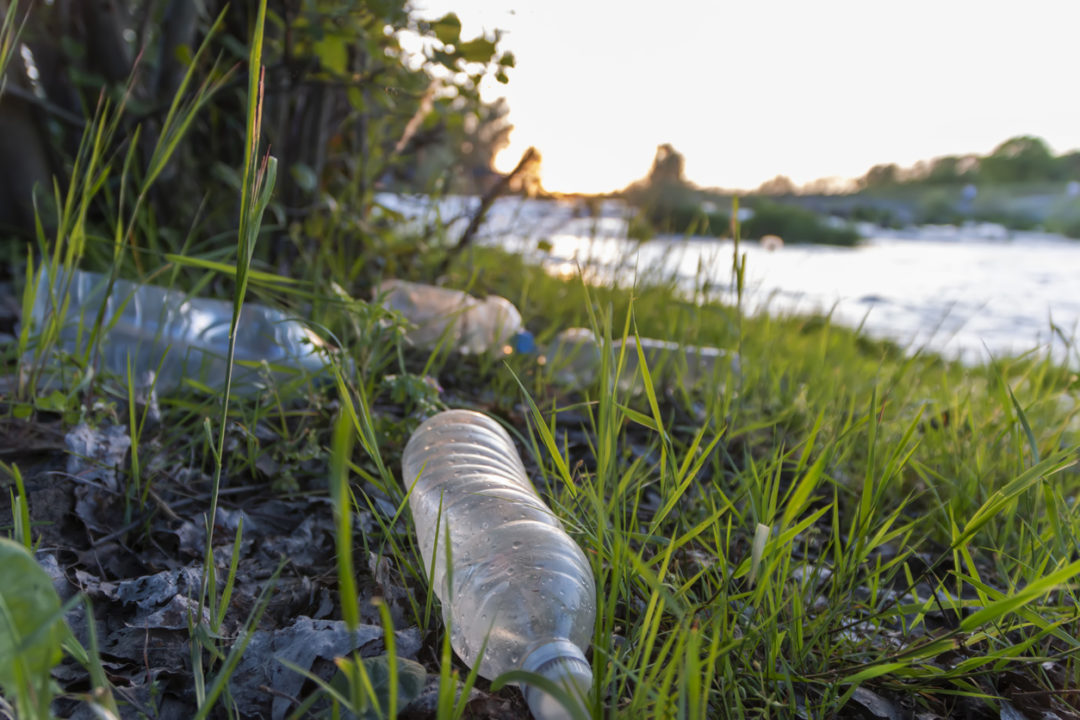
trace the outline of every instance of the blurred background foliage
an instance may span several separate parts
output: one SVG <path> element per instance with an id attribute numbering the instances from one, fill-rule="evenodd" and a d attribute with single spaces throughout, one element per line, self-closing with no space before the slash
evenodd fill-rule
<path id="1" fill-rule="evenodd" d="M 35 239 L 35 204 L 44 227 L 38 239 L 51 238 L 58 215 L 56 199 L 78 168 L 79 143 L 108 119 L 118 122 L 110 147 L 103 149 L 107 172 L 87 216 L 88 236 L 86 255 L 90 266 L 107 263 L 112 235 L 121 215 L 117 202 L 125 173 L 144 180 L 173 102 L 202 102 L 163 171 L 155 178 L 128 237 L 136 274 L 161 265 L 166 253 L 225 259 L 235 233 L 244 140 L 247 49 L 257 5 L 253 0 L 38 0 L 29 10 L 17 54 L 8 66 L 0 109 L 0 234 L 23 241 L 5 243 L 12 261 Z M 283 274 L 297 261 L 321 264 L 339 279 L 352 280 L 365 269 L 361 257 L 409 257 L 406 253 L 381 252 L 380 244 L 397 242 L 386 229 L 388 214 L 376 212 L 376 190 L 477 193 L 498 182 L 490 162 L 509 134 L 506 103 L 484 104 L 478 84 L 488 74 L 505 83 L 515 58 L 500 49 L 498 34 L 463 38 L 459 19 L 453 13 L 434 21 L 417 19 L 405 0 L 270 0 L 266 30 L 263 123 L 265 147 L 281 162 L 277 186 L 255 262 Z M 134 151 L 130 168 L 120 170 L 128 150 Z M 190 68 L 192 84 L 182 83 Z"/>
<path id="2" fill-rule="evenodd" d="M 638 210 L 630 226 L 631 237 L 644 240 L 661 233 L 722 237 L 734 235 L 729 213 L 733 197 L 741 196 L 743 236 L 755 238 L 774 233 L 789 243 L 855 244 L 860 240 L 853 223 L 864 221 L 887 227 L 930 224 L 997 223 L 1010 230 L 1042 230 L 1080 239 L 1080 150 L 1056 155 L 1041 138 L 1025 135 L 1002 141 L 991 153 L 944 156 L 902 167 L 896 164 L 876 164 L 858 179 L 837 183 L 838 178 L 823 178 L 798 187 L 789 177 L 778 175 L 749 193 L 697 186 L 684 179 L 684 157 L 670 144 L 659 145 L 650 173 L 618 194 Z"/>

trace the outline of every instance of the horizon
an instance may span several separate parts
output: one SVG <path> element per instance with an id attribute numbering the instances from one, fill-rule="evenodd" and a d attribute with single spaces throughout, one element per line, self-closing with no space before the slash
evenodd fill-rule
<path id="1" fill-rule="evenodd" d="M 780 1 L 727 7 L 699 0 L 676 0 L 660 16 L 641 7 L 601 2 L 585 4 L 556 0 L 539 9 L 511 0 L 419 0 L 415 6 L 419 17 L 434 18 L 455 11 L 467 36 L 503 30 L 500 46 L 517 57 L 506 86 L 487 78 L 481 89 L 485 101 L 505 97 L 514 129 L 494 165 L 502 173 L 511 169 L 530 145 L 542 154 L 541 178 L 546 191 L 569 194 L 601 194 L 619 190 L 648 174 L 657 146 L 669 143 L 686 158 L 686 180 L 702 188 L 748 191 L 781 174 L 800 186 L 823 179 L 855 180 L 875 165 L 894 163 L 902 167 L 948 155 L 987 155 L 1009 138 L 1028 134 L 1043 139 L 1056 156 L 1080 148 L 1080 101 L 1069 92 L 1065 70 L 1072 65 L 1070 32 L 1080 21 L 1080 5 L 1040 0 L 1019 12 L 1009 3 L 956 2 L 944 7 L 920 0 L 899 11 L 866 6 L 856 0 L 831 0 L 812 8 Z"/>

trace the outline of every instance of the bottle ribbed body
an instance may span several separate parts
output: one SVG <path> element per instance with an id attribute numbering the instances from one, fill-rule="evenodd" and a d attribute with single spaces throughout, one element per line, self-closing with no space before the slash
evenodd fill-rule
<path id="1" fill-rule="evenodd" d="M 403 457 L 403 480 L 407 488 L 411 486 L 410 505 L 425 566 L 433 576 L 433 589 L 441 599 L 454 650 L 470 667 L 481 661 L 479 673 L 488 679 L 523 666 L 529 653 L 554 641 L 567 641 L 584 650 L 590 642 L 595 616 L 596 599 L 593 576 L 585 555 L 533 489 L 510 437 L 496 422 L 479 413 L 458 410 L 441 413 L 423 423 L 410 439 Z M 452 569 L 447 568 L 447 532 Z M 478 657 L 486 637 L 488 645 L 482 658 Z"/>

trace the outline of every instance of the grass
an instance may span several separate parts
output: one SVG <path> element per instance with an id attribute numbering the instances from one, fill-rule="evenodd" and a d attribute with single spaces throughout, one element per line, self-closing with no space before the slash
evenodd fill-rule
<path id="1" fill-rule="evenodd" d="M 1078 613 L 1074 589 L 1076 536 L 1075 418 L 1062 413 L 1058 400 L 1076 391 L 1076 376 L 1034 356 L 969 371 L 929 357 L 909 358 L 820 320 L 752 318 L 742 324 L 743 377 L 695 399 L 665 393 L 647 380 L 645 402 L 604 384 L 566 402 L 550 395 L 542 376 L 524 374 L 538 398 L 529 422 L 517 427 L 538 466 L 539 484 L 594 563 L 601 600 L 592 654 L 596 679 L 591 715 L 708 717 L 800 711 L 822 717 L 842 708 L 863 683 L 914 698 L 940 713 L 959 692 L 992 695 L 993 673 L 1025 670 L 1038 679 L 1040 663 L 1056 657 L 1076 680 L 1071 661 Z M 339 378 L 337 389 L 343 408 L 332 448 L 339 533 L 341 607 L 356 607 L 347 519 L 372 487 L 400 501 L 404 492 L 394 479 L 398 450 L 380 437 L 364 383 Z M 547 306 L 570 317 L 595 306 L 606 331 L 634 322 L 641 333 L 662 334 L 660 307 L 676 308 L 674 332 L 685 342 L 732 344 L 728 309 L 677 303 L 664 288 L 647 288 L 615 313 L 614 289 L 593 290 L 521 268 L 536 324 Z M 384 542 L 381 548 L 397 565 L 425 578 L 415 548 Z M 493 367 L 485 380 L 507 407 L 519 401 L 502 368 Z M 567 448 L 565 435 L 580 427 L 589 447 Z M 416 620 L 438 633 L 437 615 L 417 612 Z M 348 437 L 359 437 L 362 453 L 352 453 Z M 402 511 L 387 526 L 408 522 Z"/>
<path id="2" fill-rule="evenodd" d="M 380 534 L 363 539 L 407 575 L 427 583 L 419 554 L 395 529 L 409 523 L 397 470 L 405 427 L 382 421 L 372 406 L 387 392 L 379 380 L 395 364 L 463 378 L 462 402 L 490 390 L 487 408 L 511 422 L 535 466 L 535 481 L 594 563 L 600 607 L 591 654 L 596 681 L 588 706 L 591 717 L 830 716 L 855 703 L 855 690 L 863 686 L 944 716 L 958 711 L 967 696 L 997 707 L 996 679 L 1018 673 L 1056 693 L 1042 666 L 1049 661 L 1062 667 L 1069 686 L 1080 680 L 1072 656 L 1077 644 L 1076 549 L 1076 414 L 1063 402 L 1080 388 L 1076 374 L 1034 354 L 970 369 L 866 339 L 823 318 L 738 317 L 730 306 L 680 300 L 669 283 L 601 289 L 549 276 L 494 251 L 480 251 L 455 268 L 453 280 L 512 298 L 541 337 L 569 325 L 593 325 L 609 341 L 630 332 L 741 349 L 743 373 L 692 397 L 644 379 L 645 394 L 634 397 L 610 382 L 567 394 L 549 386 L 541 369 L 515 358 L 521 386 L 504 366 L 393 353 L 317 392 L 339 399 L 337 421 L 324 425 L 297 401 L 270 397 L 219 404 L 218 437 L 206 440 L 216 473 L 244 475 L 245 460 L 220 453 L 230 418 L 254 426 L 265 416 L 294 431 L 307 422 L 331 457 L 338 548 L 340 608 L 357 608 L 350 518 L 384 496 L 399 506 L 394 516 L 379 513 Z M 246 632 L 211 641 L 218 633 L 192 631 L 196 679 L 209 672 L 199 715 L 210 713 L 245 642 Z M 353 692 L 330 696 L 346 708 L 391 711 L 398 696 L 394 672 L 382 694 L 365 676 L 363 661 L 343 661 Z M 436 642 L 437 671 L 446 679 L 464 677 L 449 653 L 431 595 L 417 603 L 411 620 Z M 215 402 L 180 396 L 166 407 L 175 442 L 211 412 Z M 207 560 L 206 598 L 219 629 L 228 603 Z M 207 649 L 221 644 L 216 673 L 198 667 Z M 437 717 L 460 717 L 464 708 L 446 694 Z M 370 313 L 355 338 L 379 332 L 379 314 Z M 625 367 L 627 360 L 605 343 L 605 363 Z M 523 417 L 513 410 L 523 399 L 533 409 Z M 345 340 L 345 352 L 359 359 L 361 349 Z"/>
<path id="3" fill-rule="evenodd" d="M 248 614 L 233 608 L 243 524 L 222 567 L 215 560 L 214 520 L 225 485 L 251 481 L 258 461 L 270 455 L 300 479 L 259 489 L 283 497 L 300 491 L 328 496 L 335 526 L 337 617 L 358 626 L 360 556 L 387 558 L 411 588 L 430 582 L 411 532 L 399 455 L 419 416 L 446 403 L 479 407 L 501 418 L 519 439 L 534 481 L 593 563 L 599 610 L 590 652 L 596 682 L 586 704 L 589 717 L 826 717 L 854 713 L 866 690 L 916 711 L 945 716 L 1019 706 L 1033 698 L 1061 715 L 1074 710 L 1080 623 L 1077 496 L 1078 376 L 1035 352 L 973 369 L 869 339 L 820 317 L 747 317 L 703 282 L 690 300 L 667 278 L 646 278 L 634 287 L 589 287 L 578 280 L 557 278 L 499 251 L 476 249 L 450 266 L 449 285 L 508 296 L 543 342 L 565 327 L 592 326 L 602 340 L 602 379 L 634 367 L 617 341 L 634 334 L 739 350 L 743 372 L 711 378 L 697 395 L 655 381 L 639 355 L 642 394 L 614 381 L 568 390 L 552 385 L 549 370 L 526 358 L 464 360 L 443 350 L 429 356 L 403 347 L 396 319 L 360 299 L 368 290 L 330 244 L 314 245 L 297 283 L 269 283 L 256 251 L 261 219 L 273 189 L 274 161 L 259 153 L 259 78 L 252 72 L 248 84 L 247 147 L 236 254 L 172 252 L 156 267 L 141 267 L 131 240 L 154 172 L 145 176 L 127 216 L 121 191 L 107 253 L 112 279 L 134 269 L 192 290 L 228 280 L 234 303 L 230 340 L 251 280 L 261 300 L 292 308 L 311 302 L 312 325 L 341 349 L 326 384 L 307 378 L 242 399 L 192 386 L 162 401 L 165 420 L 153 430 L 139 417 L 130 380 L 93 375 L 93 345 L 106 337 L 102 312 L 88 324 L 86 349 L 67 358 L 72 380 L 46 399 L 32 392 L 47 366 L 21 360 L 22 393 L 3 399 L 10 420 L 29 424 L 57 412 L 70 421 L 106 419 L 110 397 L 127 408 L 133 443 L 124 516 L 134 538 L 162 511 L 150 500 L 160 479 L 144 458 L 161 446 L 177 457 L 198 456 L 214 476 L 208 496 L 201 613 L 191 619 L 190 668 L 196 717 L 231 716 L 230 679 L 262 617 L 278 575 L 266 579 Z M 425 672 L 441 679 L 434 718 L 463 718 L 470 687 L 488 687 L 453 657 L 435 597 L 427 591 L 407 598 L 404 619 L 426 639 L 419 669 L 394 655 L 391 615 L 384 602 L 376 610 L 389 638 L 382 665 L 356 655 L 338 660 L 343 685 L 318 681 L 296 711 L 298 717 L 322 703 L 367 717 L 393 716 L 420 690 L 408 680 Z M 114 155 L 115 117 L 104 103 L 82 147 L 71 185 L 55 199 L 62 213 L 55 240 L 41 239 L 40 255 L 55 268 L 80 267 L 89 241 L 88 210 L 110 171 L 129 178 L 132 154 Z M 57 683 L 13 672 L 3 691 L 22 717 L 45 717 Z M 87 668 L 90 700 L 106 715 L 118 712 L 93 641 L 89 652 L 68 641 L 64 651 Z M 34 536 L 22 474 L 12 466 L 12 536 L 29 548 Z M 11 641 L 24 666 L 54 659 L 54 634 L 48 629 Z M 200 104 L 174 105 L 154 168 L 164 166 Z M 17 358 L 59 342 L 54 321 L 23 329 Z M 304 476 L 301 458 L 323 458 L 331 478 Z M 250 429 L 269 424 L 280 431 L 274 444 L 259 443 Z M 15 584 L 0 589 L 0 609 L 13 606 L 22 591 Z M 371 513 L 376 527 L 362 536 L 353 518 Z M 439 377 L 449 390 L 439 398 L 422 376 Z M 25 270 L 26 304 L 32 303 L 36 272 Z M 256 40 L 249 66 L 260 67 Z"/>

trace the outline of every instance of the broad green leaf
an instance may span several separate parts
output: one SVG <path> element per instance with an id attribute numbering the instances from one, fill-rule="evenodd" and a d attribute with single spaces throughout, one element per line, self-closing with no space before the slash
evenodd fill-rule
<path id="1" fill-rule="evenodd" d="M 314 44 L 314 51 L 323 67 L 337 74 L 344 74 L 347 68 L 348 60 L 348 50 L 345 38 L 339 35 L 328 35 Z"/>
<path id="2" fill-rule="evenodd" d="M 60 600 L 47 573 L 39 566 L 29 551 L 22 545 L 6 538 L 0 538 L 0 686 L 10 698 L 16 698 L 19 679 L 43 689 L 49 681 L 49 672 L 61 659 L 61 643 L 67 635 L 62 620 Z"/>
<path id="3" fill-rule="evenodd" d="M 439 41 L 445 44 L 456 44 L 460 38 L 461 24 L 459 19 L 455 13 L 450 13 L 438 20 L 432 23 L 432 29 Z"/>
<path id="4" fill-rule="evenodd" d="M 495 50 L 495 43 L 485 38 L 480 37 L 470 41 L 458 44 L 457 49 L 459 54 L 466 62 L 485 63 L 489 62 L 494 54 Z"/>

